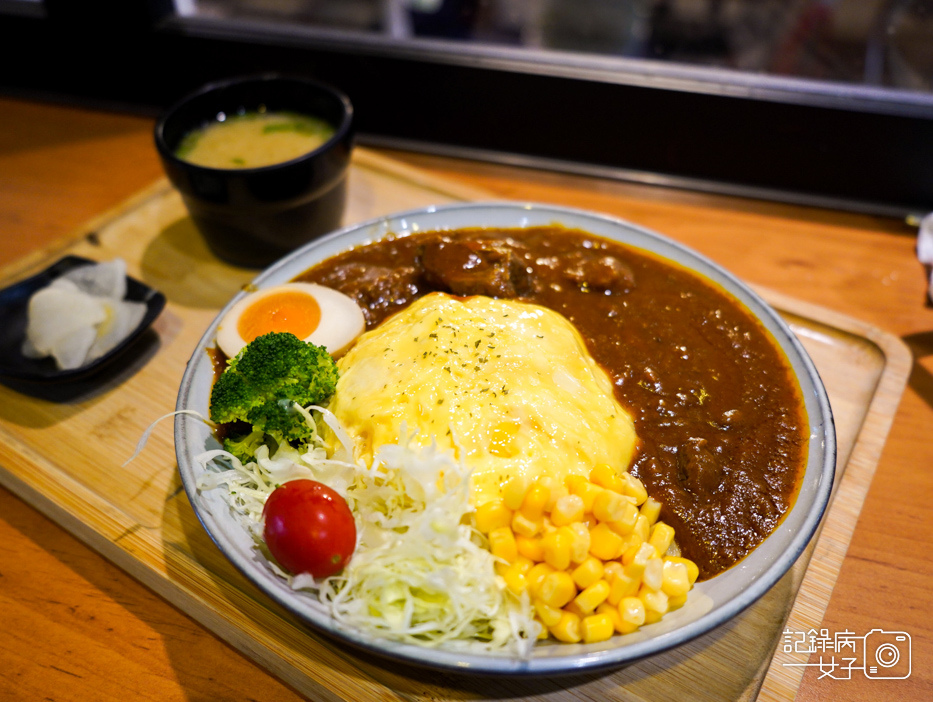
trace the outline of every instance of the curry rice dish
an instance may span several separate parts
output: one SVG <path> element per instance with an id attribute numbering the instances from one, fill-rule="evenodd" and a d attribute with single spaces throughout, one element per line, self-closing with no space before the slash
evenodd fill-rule
<path id="1" fill-rule="evenodd" d="M 521 229 L 466 229 L 392 237 L 343 252 L 312 267 L 297 278 L 333 287 L 355 299 L 364 311 L 368 330 L 432 291 L 464 297 L 479 295 L 534 303 L 561 313 L 577 328 L 594 360 L 609 374 L 616 400 L 633 418 L 638 442 L 629 469 L 662 505 L 661 518 L 674 528 L 683 555 L 698 564 L 701 578 L 709 578 L 739 561 L 769 535 L 792 506 L 806 460 L 808 427 L 800 389 L 787 360 L 768 333 L 746 308 L 715 284 L 687 270 L 642 251 L 583 232 L 558 226 Z"/>

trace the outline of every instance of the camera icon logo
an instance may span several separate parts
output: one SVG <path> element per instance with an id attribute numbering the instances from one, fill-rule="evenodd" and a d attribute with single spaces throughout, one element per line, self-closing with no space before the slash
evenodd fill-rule
<path id="1" fill-rule="evenodd" d="M 865 634 L 863 641 L 864 649 L 864 673 L 867 677 L 875 679 L 905 679 L 911 675 L 911 637 L 905 632 L 895 632 L 873 629 Z"/>

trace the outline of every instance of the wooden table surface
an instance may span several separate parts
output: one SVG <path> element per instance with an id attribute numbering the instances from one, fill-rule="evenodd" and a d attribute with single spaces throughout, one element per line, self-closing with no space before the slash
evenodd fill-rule
<path id="1" fill-rule="evenodd" d="M 425 156 L 391 153 L 395 157 L 454 181 L 485 189 L 500 198 L 554 203 L 608 213 L 651 228 L 697 249 L 749 281 L 863 320 L 905 340 L 916 360 L 822 625 L 831 632 L 905 631 L 911 636 L 912 672 L 906 680 L 878 680 L 857 673 L 851 680 L 833 680 L 808 667 L 798 700 L 933 699 L 933 387 L 933 310 L 926 303 L 926 276 L 914 253 L 916 231 L 902 221 Z M 6 490 L 0 489 L 0 700 L 294 700 L 300 696 Z M 0 98 L 0 267 L 74 232 L 86 221 L 114 206 L 163 175 L 151 139 L 152 120 L 142 117 L 14 98 Z"/>

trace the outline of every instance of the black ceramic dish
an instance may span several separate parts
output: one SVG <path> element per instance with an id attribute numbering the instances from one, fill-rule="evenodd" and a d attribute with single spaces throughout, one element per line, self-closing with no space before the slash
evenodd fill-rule
<path id="1" fill-rule="evenodd" d="M 125 339 L 107 353 L 84 366 L 71 370 L 59 370 L 51 358 L 33 359 L 23 355 L 21 349 L 25 336 L 28 302 L 33 293 L 47 286 L 55 279 L 72 269 L 94 263 L 88 259 L 76 256 L 66 256 L 40 273 L 0 290 L 0 378 L 15 381 L 46 383 L 61 383 L 84 379 L 107 366 L 124 352 L 156 319 L 164 307 L 166 300 L 163 294 L 133 278 L 127 277 L 127 300 L 145 302 L 147 309 L 142 321 Z"/>
<path id="2" fill-rule="evenodd" d="M 155 126 L 155 143 L 168 177 L 181 194 L 192 219 L 212 251 L 223 260 L 245 267 L 262 268 L 307 242 L 340 226 L 345 204 L 346 178 L 354 136 L 354 110 L 347 96 L 326 85 L 304 78 L 273 75 L 261 75 L 208 84 L 167 110 Z M 178 145 L 187 132 L 216 120 L 218 113 L 230 114 L 258 110 L 299 112 L 324 119 L 335 128 L 335 134 L 320 147 L 293 160 L 258 168 L 240 169 L 217 169 L 192 164 L 174 156 Z"/>

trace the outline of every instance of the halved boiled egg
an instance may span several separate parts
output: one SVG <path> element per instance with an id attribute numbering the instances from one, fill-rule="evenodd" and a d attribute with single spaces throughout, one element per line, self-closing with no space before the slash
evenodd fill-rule
<path id="1" fill-rule="evenodd" d="M 364 331 L 365 323 L 362 311 L 352 298 L 334 289 L 311 283 L 295 282 L 272 287 L 249 294 L 234 305 L 223 318 L 217 330 L 217 345 L 228 358 L 233 358 L 253 339 L 270 332 L 290 332 L 300 339 L 324 347 L 334 356 L 338 356 Z"/>

